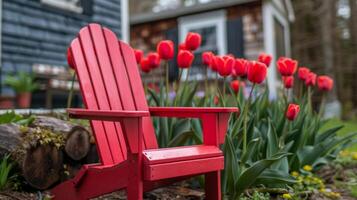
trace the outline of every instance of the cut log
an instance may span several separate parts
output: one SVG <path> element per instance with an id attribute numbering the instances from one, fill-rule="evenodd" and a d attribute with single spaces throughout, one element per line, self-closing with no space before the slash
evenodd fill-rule
<path id="1" fill-rule="evenodd" d="M 39 127 L 44 128 L 50 130 L 54 132 L 63 134 L 65 142 L 64 148 L 65 152 L 71 159 L 76 160 L 80 160 L 84 158 L 88 153 L 90 149 L 90 133 L 83 127 L 75 125 L 67 121 L 65 121 L 55 118 L 50 117 L 38 116 L 31 125 L 31 127 Z"/>
<path id="2" fill-rule="evenodd" d="M 61 172 L 63 166 L 62 159 L 62 152 L 58 150 L 55 146 L 49 145 L 43 145 L 41 146 L 33 147 L 27 150 L 22 166 L 23 175 L 26 180 L 29 184 L 37 189 L 47 189 L 59 180 Z"/>
<path id="3" fill-rule="evenodd" d="M 77 170 L 88 160 L 95 161 L 97 157 L 95 149 L 95 145 L 90 143 L 91 134 L 83 127 L 75 125 L 69 122 L 50 117 L 37 117 L 29 127 L 22 127 L 16 124 L 4 124 L 0 125 L 0 156 L 10 154 L 12 159 L 16 162 L 21 169 L 22 175 L 30 185 L 37 189 L 46 189 L 59 182 L 66 179 L 65 171 L 69 170 L 70 176 L 74 176 Z"/>
<path id="4" fill-rule="evenodd" d="M 21 132 L 19 126 L 15 124 L 7 124 L 5 125 L 0 125 L 0 157 L 2 157 L 6 154 L 9 154 L 17 149 L 21 143 L 22 139 L 21 138 Z"/>

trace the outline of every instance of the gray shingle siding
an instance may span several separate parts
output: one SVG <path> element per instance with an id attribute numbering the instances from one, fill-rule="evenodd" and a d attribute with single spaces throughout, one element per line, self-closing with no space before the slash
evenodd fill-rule
<path id="1" fill-rule="evenodd" d="M 62 65 L 66 66 L 66 49 L 70 42 L 76 35 L 80 28 L 87 24 L 92 22 L 99 23 L 113 30 L 120 39 L 121 33 L 121 25 L 120 0 L 81 0 L 85 3 L 91 2 L 91 13 L 79 14 L 74 12 L 68 11 L 42 4 L 40 0 L 3 0 L 2 21 L 2 54 L 1 83 L 4 79 L 4 75 L 21 70 L 30 71 L 33 64 L 40 64 Z M 2 95 L 12 91 L 3 86 L 2 85 Z"/>

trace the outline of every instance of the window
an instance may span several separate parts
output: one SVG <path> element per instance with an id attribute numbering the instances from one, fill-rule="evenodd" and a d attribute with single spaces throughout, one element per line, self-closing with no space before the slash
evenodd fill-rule
<path id="1" fill-rule="evenodd" d="M 226 54 L 226 19 L 224 11 L 215 11 L 207 13 L 183 17 L 179 19 L 179 39 L 180 43 L 184 41 L 185 37 L 188 32 L 196 32 L 202 34 L 202 43 L 200 48 L 195 51 L 195 59 L 192 66 L 190 70 L 189 79 L 192 80 L 203 80 L 205 75 L 205 66 L 202 66 L 201 57 L 202 52 L 207 51 L 211 51 L 218 55 L 222 55 Z M 214 78 L 214 73 L 209 70 L 209 78 Z M 185 78 L 187 72 L 184 72 L 183 75 Z"/>
<path id="2" fill-rule="evenodd" d="M 51 6 L 60 8 L 65 10 L 72 11 L 78 13 L 83 13 L 82 0 L 41 0 L 41 3 Z"/>
<path id="3" fill-rule="evenodd" d="M 286 50 L 285 35 L 284 31 L 285 31 L 284 27 L 274 16 L 274 20 L 275 38 L 275 47 L 276 45 L 275 52 L 276 58 L 283 57 L 281 56 L 286 56 Z"/>

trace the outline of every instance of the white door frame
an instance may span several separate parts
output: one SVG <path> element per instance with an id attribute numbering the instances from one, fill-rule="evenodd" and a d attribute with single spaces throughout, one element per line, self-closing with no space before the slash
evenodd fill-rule
<path id="1" fill-rule="evenodd" d="M 184 42 L 186 36 L 190 29 L 202 28 L 212 26 L 216 26 L 217 28 L 217 44 L 218 54 L 221 55 L 225 55 L 227 52 L 227 46 L 226 19 L 226 11 L 224 10 L 219 10 L 217 11 L 213 11 L 204 13 L 181 17 L 178 20 L 178 21 L 179 43 Z M 183 70 L 182 78 L 183 77 L 184 79 L 187 75 L 187 70 Z"/>
<path id="2" fill-rule="evenodd" d="M 276 49 L 275 31 L 274 20 L 275 18 L 284 28 L 285 51 L 287 57 L 291 56 L 290 31 L 289 22 L 287 18 L 279 11 L 274 6 L 272 1 L 264 1 L 262 9 L 263 15 L 262 13 L 263 19 L 264 49 L 266 53 L 273 55 L 272 64 L 273 66 L 270 67 L 268 71 L 268 85 L 270 93 L 270 98 L 273 99 L 277 98 L 278 80 L 276 67 L 274 66 L 277 60 Z"/>
<path id="3" fill-rule="evenodd" d="M 121 12 L 121 40 L 123 40 L 125 42 L 129 43 L 130 36 L 129 33 L 130 28 L 129 21 L 129 9 L 128 0 L 121 0 L 121 6 L 120 4 Z"/>

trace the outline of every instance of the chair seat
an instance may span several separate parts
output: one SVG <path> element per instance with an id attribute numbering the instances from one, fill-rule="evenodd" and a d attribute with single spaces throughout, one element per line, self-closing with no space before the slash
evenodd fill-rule
<path id="1" fill-rule="evenodd" d="M 144 162 L 147 164 L 158 164 L 162 163 L 182 161 L 185 160 L 185 161 L 189 160 L 207 158 L 211 157 L 222 156 L 223 154 L 221 150 L 217 147 L 216 146 L 200 145 L 196 145 L 194 146 L 186 146 L 170 148 L 153 149 L 145 150 L 143 152 L 144 158 Z"/>
<path id="2" fill-rule="evenodd" d="M 218 147 L 214 146 L 200 145 L 195 146 L 187 146 L 183 147 L 167 148 L 151 150 L 146 150 L 143 152 L 144 162 L 144 179 L 150 181 L 170 178 L 191 175 L 200 174 L 212 171 L 221 170 L 224 168 L 224 159 L 222 151 Z"/>

